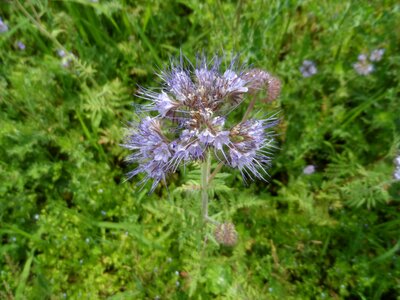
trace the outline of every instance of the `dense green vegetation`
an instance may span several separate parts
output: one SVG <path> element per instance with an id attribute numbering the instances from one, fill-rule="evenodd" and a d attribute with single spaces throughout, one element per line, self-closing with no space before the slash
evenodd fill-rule
<path id="1" fill-rule="evenodd" d="M 261 1 L 184 1 L 74 0 L 68 1 L 32 0 L 8 0 L 0 4 L 0 225 L 0 299 L 400 299 L 400 183 L 394 180 L 394 158 L 400 154 L 400 30 L 400 6 L 397 1 Z M 210 213 L 215 219 L 233 222 L 238 232 L 238 244 L 232 248 L 219 245 L 213 236 L 213 227 L 201 228 L 199 195 L 196 188 L 199 180 L 199 166 L 194 165 L 168 177 L 168 189 L 160 184 L 152 195 L 136 184 L 141 178 L 125 181 L 125 174 L 134 167 L 123 162 L 129 151 L 120 147 L 126 125 L 134 116 L 134 103 L 144 103 L 135 95 L 138 86 L 155 87 L 160 84 L 155 72 L 181 51 L 192 61 L 198 53 L 240 53 L 240 61 L 271 72 L 282 80 L 282 95 L 270 104 L 256 103 L 256 109 L 269 113 L 280 111 L 281 121 L 278 130 L 278 146 L 270 173 L 269 185 L 259 181 L 244 186 L 239 172 L 224 167 L 213 182 Z M 373 63 L 374 69 L 369 75 L 360 75 L 353 65 L 363 53 L 369 56 L 375 49 L 385 49 L 382 59 Z M 300 69 L 305 59 L 316 64 L 317 73 L 304 78 Z M 238 119 L 246 108 L 244 104 L 234 114 Z M 315 166 L 315 172 L 302 171 L 309 165 Z"/>

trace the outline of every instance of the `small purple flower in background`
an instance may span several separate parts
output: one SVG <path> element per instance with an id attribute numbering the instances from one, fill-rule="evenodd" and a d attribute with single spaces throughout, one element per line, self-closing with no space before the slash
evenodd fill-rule
<path id="1" fill-rule="evenodd" d="M 374 66 L 373 65 L 369 63 L 368 58 L 366 54 L 360 54 L 358 57 L 358 62 L 354 63 L 353 66 L 353 67 L 358 74 L 361 75 L 365 76 L 370 74 L 374 70 Z"/>
<path id="2" fill-rule="evenodd" d="M 400 169 L 400 155 L 398 156 L 394 159 L 394 162 L 398 169 L 399 167 Z"/>
<path id="3" fill-rule="evenodd" d="M 72 62 L 71 58 L 64 57 L 61 62 L 61 66 L 65 68 L 68 68 L 69 67 L 71 62 Z"/>
<path id="4" fill-rule="evenodd" d="M 7 23 L 6 25 L 0 17 L 0 33 L 3 33 L 8 31 L 8 28 Z"/>
<path id="5" fill-rule="evenodd" d="M 66 56 L 66 52 L 62 49 L 58 49 L 60 50 L 57 50 L 57 55 L 62 58 Z"/>
<path id="6" fill-rule="evenodd" d="M 315 167 L 314 165 L 307 165 L 303 170 L 303 174 L 307 175 L 311 175 L 311 174 L 315 173 L 316 168 Z"/>
<path id="7" fill-rule="evenodd" d="M 393 172 L 393 177 L 396 181 L 400 181 L 400 155 L 396 157 L 394 161 L 396 167 L 394 173 Z"/>
<path id="8" fill-rule="evenodd" d="M 61 59 L 61 63 L 60 63 L 63 68 L 69 68 L 75 57 L 74 54 L 73 54 L 62 49 L 58 49 L 60 50 L 57 50 L 57 54 Z"/>
<path id="9" fill-rule="evenodd" d="M 316 64 L 312 61 L 308 60 L 304 60 L 302 66 L 300 67 L 300 71 L 305 78 L 310 77 L 316 74 L 317 73 L 317 69 Z"/>
<path id="10" fill-rule="evenodd" d="M 24 51 L 26 49 L 26 45 L 21 41 L 18 41 L 17 44 L 18 49 L 22 51 Z"/>
<path id="11" fill-rule="evenodd" d="M 385 51 L 385 49 L 381 49 L 383 48 L 379 49 L 376 49 L 371 52 L 370 56 L 370 60 L 374 62 L 377 62 L 381 60 Z"/>
<path id="12" fill-rule="evenodd" d="M 368 59 L 366 54 L 359 54 L 358 57 L 358 61 L 361 62 L 366 62 Z"/>
<path id="13" fill-rule="evenodd" d="M 400 168 L 398 169 L 396 169 L 393 175 L 393 176 L 396 181 L 400 181 Z"/>
<path id="14" fill-rule="evenodd" d="M 137 167 L 127 175 L 130 178 L 143 172 L 144 177 L 140 183 L 146 183 L 149 179 L 153 180 L 151 191 L 155 188 L 160 181 L 165 181 L 167 175 L 176 171 L 179 166 L 196 161 L 203 161 L 212 154 L 220 163 L 240 170 L 244 180 L 257 178 L 264 179 L 268 175 L 267 170 L 271 163 L 270 150 L 273 146 L 273 137 L 268 130 L 279 123 L 274 116 L 262 120 L 252 119 L 247 120 L 247 115 L 236 126 L 228 126 L 225 121 L 229 113 L 242 103 L 246 95 L 258 93 L 261 89 L 266 89 L 268 93 L 267 101 L 272 101 L 278 97 L 280 90 L 280 81 L 265 71 L 258 69 L 247 70 L 238 68 L 236 58 L 232 60 L 227 69 L 221 71 L 222 57 L 215 56 L 209 63 L 204 56 L 197 58 L 196 64 L 189 63 L 185 64 L 182 57 L 178 63 L 173 63 L 169 69 L 161 72 L 159 76 L 163 82 L 162 90 L 150 90 L 141 88 L 138 96 L 149 101 L 150 104 L 143 105 L 141 111 L 156 112 L 156 117 L 144 117 L 138 122 L 132 123 L 123 146 L 134 153 L 127 157 L 127 162 L 136 163 Z"/>

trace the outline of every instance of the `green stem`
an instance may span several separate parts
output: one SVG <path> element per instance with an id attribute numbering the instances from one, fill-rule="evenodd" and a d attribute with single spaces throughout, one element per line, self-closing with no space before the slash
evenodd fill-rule
<path id="1" fill-rule="evenodd" d="M 210 154 L 208 153 L 206 154 L 206 158 L 204 161 L 201 166 L 201 188 L 202 208 L 202 213 L 203 219 L 206 219 L 208 215 L 208 179 L 210 171 Z"/>
<path id="2" fill-rule="evenodd" d="M 208 152 L 204 161 L 201 166 L 201 189 L 202 209 L 202 213 L 203 221 L 205 222 L 209 222 L 217 225 L 219 223 L 211 219 L 208 215 L 208 199 L 209 201 L 208 194 L 209 182 L 211 163 L 211 156 L 209 152 Z"/>
<path id="3" fill-rule="evenodd" d="M 251 112 L 254 108 L 256 100 L 257 99 L 255 95 L 254 95 L 242 119 L 241 123 L 244 123 L 248 118 Z"/>

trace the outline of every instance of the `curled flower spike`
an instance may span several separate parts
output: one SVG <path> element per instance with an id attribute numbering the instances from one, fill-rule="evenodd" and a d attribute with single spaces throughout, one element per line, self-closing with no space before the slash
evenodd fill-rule
<path id="1" fill-rule="evenodd" d="M 179 63 L 172 62 L 170 67 L 158 74 L 162 81 L 162 87 L 158 90 L 152 90 L 140 88 L 138 96 L 150 102 L 139 110 L 156 113 L 155 117 L 145 117 L 137 123 L 132 123 L 124 147 L 134 152 L 126 160 L 139 165 L 127 175 L 131 177 L 141 173 L 145 174 L 142 183 L 153 180 L 152 190 L 170 173 L 175 172 L 179 166 L 196 161 L 203 161 L 208 153 L 212 153 L 216 159 L 228 166 L 239 169 L 244 179 L 264 179 L 268 175 L 266 171 L 271 162 L 270 153 L 273 142 L 273 136 L 267 131 L 278 123 L 274 116 L 263 120 L 254 119 L 244 120 L 235 126 L 227 122 L 227 115 L 245 100 L 246 95 L 255 94 L 264 88 L 268 95 L 267 101 L 272 101 L 278 97 L 280 90 L 280 81 L 269 73 L 259 69 L 246 70 L 242 67 L 237 67 L 237 58 L 233 59 L 226 69 L 222 69 L 222 59 L 216 55 L 209 63 L 205 56 L 200 56 L 194 65 L 189 62 L 186 67 L 181 56 Z"/>

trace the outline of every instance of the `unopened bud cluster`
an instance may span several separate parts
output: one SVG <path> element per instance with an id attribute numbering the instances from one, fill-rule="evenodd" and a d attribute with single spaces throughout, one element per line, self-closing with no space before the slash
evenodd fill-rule
<path id="1" fill-rule="evenodd" d="M 266 174 L 266 169 L 270 164 L 269 148 L 272 147 L 273 139 L 271 134 L 267 130 L 277 124 L 277 120 L 273 117 L 262 119 L 248 119 L 236 124 L 228 124 L 227 116 L 240 105 L 248 94 L 254 94 L 263 89 L 268 91 L 267 101 L 271 101 L 278 97 L 280 90 L 280 81 L 261 69 L 237 70 L 235 58 L 226 70 L 221 71 L 221 57 L 214 57 L 212 62 L 207 62 L 205 57 L 199 57 L 195 67 L 188 61 L 190 67 L 186 68 L 182 58 L 178 64 L 173 63 L 170 68 L 159 75 L 163 82 L 162 89 L 156 90 L 140 89 L 139 96 L 151 102 L 141 107 L 144 112 L 155 112 L 154 117 L 146 116 L 136 123 L 132 123 L 124 146 L 134 152 L 128 158 L 129 162 L 138 164 L 137 168 L 130 172 L 127 176 L 131 177 L 141 173 L 145 174 L 143 183 L 153 178 L 152 190 L 156 187 L 157 183 L 165 179 L 166 175 L 175 171 L 180 165 L 195 161 L 202 161 L 210 151 L 216 159 L 231 167 L 239 169 L 243 177 L 251 179 L 258 178 L 263 180 Z"/>
<path id="2" fill-rule="evenodd" d="M 232 246 L 236 245 L 238 236 L 235 227 L 233 223 L 222 223 L 224 224 L 220 224 L 215 228 L 214 235 L 218 243 L 227 246 Z"/>

